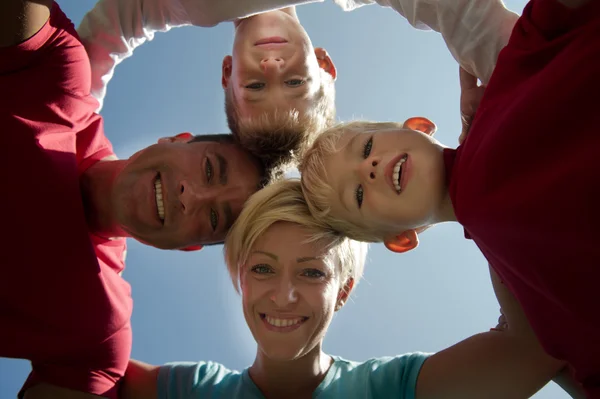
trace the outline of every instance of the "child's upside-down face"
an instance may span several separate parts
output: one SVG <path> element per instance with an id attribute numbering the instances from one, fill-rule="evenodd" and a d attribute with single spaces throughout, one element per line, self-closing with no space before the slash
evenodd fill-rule
<path id="1" fill-rule="evenodd" d="M 381 233 L 381 238 L 408 230 L 426 226 L 432 222 L 446 195 L 445 182 L 445 170 L 441 145 L 428 134 L 406 128 L 390 128 L 372 133 L 361 133 L 346 131 L 338 141 L 338 151 L 327 157 L 324 161 L 327 174 L 327 180 L 333 189 L 329 201 L 331 205 L 331 215 L 336 219 L 344 219 Z"/>

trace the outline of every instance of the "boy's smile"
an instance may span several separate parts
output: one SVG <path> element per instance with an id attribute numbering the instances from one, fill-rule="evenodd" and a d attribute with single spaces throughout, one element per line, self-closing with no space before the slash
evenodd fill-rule
<path id="1" fill-rule="evenodd" d="M 441 145 L 427 134 L 398 125 L 396 128 L 388 126 L 384 129 L 362 133 L 348 129 L 342 134 L 337 144 L 337 151 L 324 159 L 327 180 L 333 191 L 330 196 L 331 213 L 334 218 L 347 220 L 358 225 L 381 233 L 381 237 L 423 227 L 436 222 L 446 194 L 444 162 Z"/>

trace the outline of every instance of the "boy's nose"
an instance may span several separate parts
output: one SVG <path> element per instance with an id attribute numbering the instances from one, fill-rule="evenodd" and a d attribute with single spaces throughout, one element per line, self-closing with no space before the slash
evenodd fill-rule
<path id="1" fill-rule="evenodd" d="M 379 163 L 379 161 L 375 159 L 371 158 L 367 158 L 359 164 L 359 173 L 363 184 L 374 183 L 377 179 L 381 177 L 380 172 L 377 167 Z"/>
<path id="2" fill-rule="evenodd" d="M 284 60 L 281 58 L 275 57 L 272 57 L 261 60 L 260 66 L 264 73 L 266 73 L 279 70 L 284 67 Z"/>

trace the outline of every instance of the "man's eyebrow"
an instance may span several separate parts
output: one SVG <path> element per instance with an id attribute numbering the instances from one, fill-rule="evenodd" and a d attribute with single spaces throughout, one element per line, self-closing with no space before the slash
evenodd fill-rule
<path id="1" fill-rule="evenodd" d="M 220 178 L 220 183 L 221 185 L 225 185 L 227 184 L 228 172 L 228 165 L 227 161 L 222 155 L 218 154 L 216 154 L 219 165 L 220 175 L 219 180 Z"/>
<path id="2" fill-rule="evenodd" d="M 225 232 L 229 231 L 234 221 L 232 210 L 229 202 L 225 202 L 223 206 L 223 211 L 225 215 L 225 222 L 224 229 L 225 227 Z"/>
<path id="3" fill-rule="evenodd" d="M 275 255 L 271 253 L 263 251 L 257 250 L 252 252 L 254 255 L 254 253 L 261 254 L 265 255 L 277 261 L 279 261 L 279 258 Z"/>

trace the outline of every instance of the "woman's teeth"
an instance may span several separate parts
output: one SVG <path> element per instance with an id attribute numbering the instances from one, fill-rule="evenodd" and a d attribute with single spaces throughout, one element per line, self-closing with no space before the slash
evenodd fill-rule
<path id="1" fill-rule="evenodd" d="M 155 181 L 154 183 L 157 208 L 158 215 L 161 221 L 164 221 L 164 205 L 163 200 L 162 183 L 160 179 L 160 177 L 158 177 Z"/>
<path id="2" fill-rule="evenodd" d="M 265 315 L 265 320 L 271 325 L 277 327 L 287 327 L 298 324 L 306 320 L 306 318 L 300 317 L 301 318 L 291 319 L 281 319 L 275 318 Z"/>
<path id="3" fill-rule="evenodd" d="M 400 193 L 402 189 L 400 185 L 401 171 L 403 163 L 407 160 L 407 154 L 405 154 L 398 162 L 394 167 L 393 172 L 393 178 L 392 180 L 394 184 L 395 188 L 398 193 Z"/>

